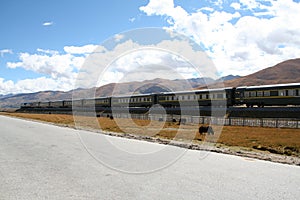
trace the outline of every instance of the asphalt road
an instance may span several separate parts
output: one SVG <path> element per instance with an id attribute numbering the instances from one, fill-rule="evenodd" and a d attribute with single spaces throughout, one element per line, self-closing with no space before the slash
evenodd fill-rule
<path id="1" fill-rule="evenodd" d="M 187 151 L 180 148 L 109 136 L 34 122 L 0 116 L 0 199 L 113 199 L 299 199 L 300 193 L 300 167 L 280 164 L 233 156 L 189 150 Z"/>

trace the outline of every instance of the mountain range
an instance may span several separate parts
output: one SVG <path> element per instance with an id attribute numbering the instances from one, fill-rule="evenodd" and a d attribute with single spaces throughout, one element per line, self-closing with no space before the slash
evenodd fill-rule
<path id="1" fill-rule="evenodd" d="M 95 95 L 96 97 L 105 96 L 117 95 L 154 93 L 172 91 L 179 91 L 206 88 L 208 84 L 210 88 L 219 87 L 220 85 L 229 87 L 247 86 L 286 83 L 291 83 L 300 82 L 300 58 L 285 61 L 273 66 L 243 77 L 239 76 L 229 75 L 216 80 L 207 77 L 188 79 L 187 80 L 181 79 L 171 80 L 158 78 L 151 80 L 146 80 L 141 82 L 115 83 L 111 83 L 97 88 L 83 89 L 78 89 L 65 92 L 59 91 L 43 91 L 34 93 L 18 94 L 0 95 L 0 108 L 18 108 L 21 103 L 39 101 L 52 101 L 70 99 L 72 99 L 74 92 L 77 96 L 86 97 Z"/>

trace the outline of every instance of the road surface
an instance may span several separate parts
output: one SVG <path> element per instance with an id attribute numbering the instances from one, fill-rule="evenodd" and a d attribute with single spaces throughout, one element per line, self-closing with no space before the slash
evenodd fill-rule
<path id="1" fill-rule="evenodd" d="M 299 199 L 300 193 L 300 167 L 280 164 L 227 155 L 188 150 L 175 162 L 161 166 L 145 162 L 139 162 L 140 157 L 132 162 L 121 154 L 113 155 L 117 151 L 112 151 L 107 142 L 105 144 L 100 142 L 96 145 L 97 141 L 108 141 L 121 151 L 126 151 L 133 155 L 146 156 L 153 151 L 161 151 L 167 146 L 158 144 L 107 136 L 100 134 L 60 127 L 47 124 L 0 116 L 0 199 L 111 199 Z M 180 152 L 178 147 L 170 147 L 175 152 Z M 90 145 L 91 140 L 96 143 Z M 169 155 L 164 152 L 164 156 Z"/>

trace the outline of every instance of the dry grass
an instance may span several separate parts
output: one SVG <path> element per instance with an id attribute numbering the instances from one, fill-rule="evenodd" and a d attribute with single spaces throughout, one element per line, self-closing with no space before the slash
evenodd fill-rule
<path id="1" fill-rule="evenodd" d="M 166 122 L 166 123 L 155 121 L 139 120 L 121 119 L 97 118 L 91 117 L 75 116 L 75 121 L 72 115 L 46 114 L 11 113 L 2 113 L 0 114 L 49 122 L 71 127 L 76 127 L 96 129 L 101 129 L 107 131 L 123 133 L 130 133 L 135 135 L 139 135 L 179 140 L 194 140 L 194 142 L 209 141 L 216 142 L 220 145 L 230 146 L 261 150 L 279 154 L 292 155 L 300 157 L 300 129 L 276 128 L 250 127 L 234 126 L 224 126 L 220 135 L 216 134 L 213 136 L 201 135 L 197 132 L 199 125 L 192 124 L 180 125 L 176 123 Z M 213 127 L 217 129 L 222 127 Z"/>

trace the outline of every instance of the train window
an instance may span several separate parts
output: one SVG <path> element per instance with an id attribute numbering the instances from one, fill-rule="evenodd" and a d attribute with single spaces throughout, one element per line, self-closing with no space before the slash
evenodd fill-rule
<path id="1" fill-rule="evenodd" d="M 279 96 L 285 96 L 285 90 L 279 90 Z"/>
<path id="2" fill-rule="evenodd" d="M 245 97 L 249 97 L 250 96 L 249 92 L 245 92 Z"/>
<path id="3" fill-rule="evenodd" d="M 222 93 L 218 93 L 220 94 L 217 94 L 217 99 L 221 99 L 225 98 L 226 95 Z"/>
<path id="4" fill-rule="evenodd" d="M 296 96 L 296 90 L 292 89 L 293 90 L 288 90 L 288 96 Z"/>
<path id="5" fill-rule="evenodd" d="M 251 91 L 250 93 L 250 97 L 256 97 L 256 91 Z"/>
<path id="6" fill-rule="evenodd" d="M 263 96 L 270 96 L 270 91 L 264 91 L 263 94 Z"/>
<path id="7" fill-rule="evenodd" d="M 278 91 L 270 91 L 270 96 L 278 96 Z"/>
<path id="8" fill-rule="evenodd" d="M 258 97 L 262 97 L 263 95 L 263 91 L 257 91 L 257 95 Z"/>

